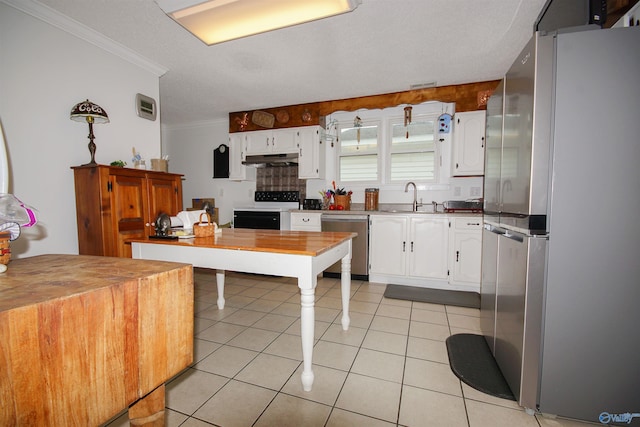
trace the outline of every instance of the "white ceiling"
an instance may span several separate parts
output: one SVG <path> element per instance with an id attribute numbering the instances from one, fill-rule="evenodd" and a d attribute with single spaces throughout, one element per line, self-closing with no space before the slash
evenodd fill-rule
<path id="1" fill-rule="evenodd" d="M 161 122 L 169 126 L 222 119 L 232 112 L 410 90 L 411 85 L 436 81 L 439 86 L 500 79 L 532 34 L 534 23 L 546 0 L 366 0 L 353 12 L 330 18 L 211 46 L 207 46 L 165 15 L 153 0 L 38 0 L 44 4 L 120 43 L 168 70 L 160 79 Z"/>

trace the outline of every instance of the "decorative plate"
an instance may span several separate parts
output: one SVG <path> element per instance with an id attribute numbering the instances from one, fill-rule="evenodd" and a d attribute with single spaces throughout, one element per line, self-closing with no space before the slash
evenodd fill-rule
<path id="1" fill-rule="evenodd" d="M 276 118 L 279 123 L 286 123 L 288 122 L 290 117 L 288 112 L 285 110 L 279 110 L 276 114 Z"/>
<path id="2" fill-rule="evenodd" d="M 252 114 L 252 122 L 257 125 L 262 127 L 269 128 L 273 128 L 275 119 L 274 115 L 263 111 L 254 111 Z"/>

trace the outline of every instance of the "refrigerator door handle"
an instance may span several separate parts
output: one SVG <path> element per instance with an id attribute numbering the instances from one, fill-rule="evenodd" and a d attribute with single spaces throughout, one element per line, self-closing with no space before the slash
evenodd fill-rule
<path id="1" fill-rule="evenodd" d="M 518 233 L 514 233 L 509 231 L 510 230 L 505 230 L 503 236 L 509 239 L 522 243 L 524 240 L 524 238 L 525 236 Z"/>
<path id="2" fill-rule="evenodd" d="M 502 235 L 503 235 L 507 234 L 507 230 L 490 224 L 484 224 L 484 229 L 495 234 Z"/>

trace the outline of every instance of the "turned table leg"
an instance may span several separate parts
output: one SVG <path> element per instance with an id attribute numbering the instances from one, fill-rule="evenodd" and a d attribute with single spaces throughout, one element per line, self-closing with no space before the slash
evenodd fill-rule
<path id="1" fill-rule="evenodd" d="M 342 308 L 343 312 L 341 322 L 343 330 L 346 331 L 348 330 L 350 324 L 349 309 L 350 293 L 351 285 L 351 258 L 349 254 L 342 259 L 341 266 L 341 286 Z"/>
<path id="2" fill-rule="evenodd" d="M 220 310 L 224 309 L 225 304 L 224 293 L 225 270 L 218 269 L 216 272 L 216 278 L 217 290 L 218 294 L 217 305 Z"/>
<path id="3" fill-rule="evenodd" d="M 301 379 L 304 391 L 310 391 L 312 387 L 314 379 L 314 375 L 312 369 L 312 358 L 314 339 L 315 316 L 314 309 L 314 305 L 315 293 L 314 289 L 301 289 L 301 334 L 303 361 L 303 370 Z"/>

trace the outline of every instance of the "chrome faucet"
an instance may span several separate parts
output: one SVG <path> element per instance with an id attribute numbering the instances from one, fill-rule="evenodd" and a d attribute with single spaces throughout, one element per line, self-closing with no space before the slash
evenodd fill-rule
<path id="1" fill-rule="evenodd" d="M 417 196 L 417 188 L 414 182 L 408 182 L 405 186 L 404 192 L 408 192 L 409 186 L 412 185 L 413 187 L 413 200 L 412 211 L 416 212 L 418 207 Z"/>

